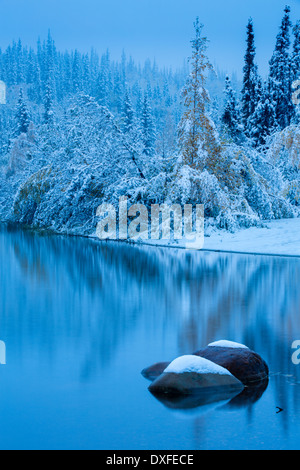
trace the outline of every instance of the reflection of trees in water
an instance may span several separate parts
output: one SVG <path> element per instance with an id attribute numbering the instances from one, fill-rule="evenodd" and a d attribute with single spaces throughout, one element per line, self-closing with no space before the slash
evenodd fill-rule
<path id="1" fill-rule="evenodd" d="M 14 320 L 15 337 L 21 342 L 27 334 L 32 343 L 36 342 L 41 350 L 48 350 L 49 355 L 53 355 L 62 339 L 74 348 L 83 343 L 88 350 L 83 351 L 84 362 L 82 373 L 86 379 L 100 366 L 107 364 L 121 341 L 138 327 L 160 331 L 169 327 L 178 331 L 178 353 L 190 353 L 214 340 L 225 338 L 244 343 L 264 356 L 270 366 L 271 372 L 299 373 L 291 361 L 291 343 L 296 339 L 300 339 L 300 295 L 298 287 L 300 265 L 298 260 L 281 258 L 207 253 L 189 253 L 185 251 L 130 246 L 119 243 L 101 243 L 89 240 L 36 234 L 32 232 L 2 229 L 0 254 L 1 258 L 1 277 L 6 288 L 1 315 L 2 330 L 11 319 L 6 317 L 7 307 Z M 289 400 L 286 394 L 291 392 L 278 381 L 277 390 L 283 404 Z M 8 296 L 13 287 L 16 297 L 9 300 Z"/>

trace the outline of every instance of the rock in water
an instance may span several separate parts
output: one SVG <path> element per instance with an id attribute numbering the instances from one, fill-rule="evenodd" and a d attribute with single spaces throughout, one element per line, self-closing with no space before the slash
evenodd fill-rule
<path id="1" fill-rule="evenodd" d="M 194 353 L 196 355 L 211 361 L 226 369 L 245 385 L 248 385 L 262 381 L 267 379 L 269 375 L 269 369 L 265 361 L 256 353 L 245 346 L 223 341 L 210 344 L 209 346 Z"/>
<path id="2" fill-rule="evenodd" d="M 257 383 L 261 381 L 266 381 L 269 376 L 269 369 L 265 361 L 256 353 L 252 351 L 246 346 L 242 344 L 236 343 L 230 341 L 222 340 L 210 344 L 206 347 L 194 353 L 194 355 L 204 358 L 226 369 L 241 382 L 245 385 L 249 385 Z M 162 362 L 145 369 L 142 371 L 142 375 L 147 379 L 152 381 L 159 377 L 163 373 L 170 363 L 166 362 Z"/>
<path id="3" fill-rule="evenodd" d="M 203 392 L 203 390 L 212 391 L 220 388 L 230 390 L 241 390 L 244 388 L 242 383 L 237 379 L 226 369 L 206 359 L 192 355 L 180 357 L 174 360 L 154 382 L 149 387 L 150 392 L 157 395 L 161 395 L 165 394 L 174 396 L 183 395 L 187 395 L 199 392 Z"/>

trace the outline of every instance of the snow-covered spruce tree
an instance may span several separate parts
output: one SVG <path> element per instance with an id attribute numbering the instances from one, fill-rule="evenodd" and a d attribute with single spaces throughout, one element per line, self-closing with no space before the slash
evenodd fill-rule
<path id="1" fill-rule="evenodd" d="M 134 88 L 133 90 L 135 94 L 136 100 L 136 111 L 138 119 L 140 120 L 142 119 L 143 107 L 143 94 L 141 86 L 137 83 Z"/>
<path id="2" fill-rule="evenodd" d="M 124 95 L 126 100 L 126 92 L 129 92 L 128 91 L 123 82 L 121 78 L 121 74 L 117 68 L 114 72 L 113 85 L 113 99 L 111 105 L 112 109 L 119 114 L 120 114 L 125 111 L 124 110 Z M 126 90 L 124 93 L 124 88 L 126 88 Z"/>
<path id="3" fill-rule="evenodd" d="M 50 81 L 49 81 L 46 87 L 44 102 L 44 106 L 45 110 L 44 115 L 44 122 L 49 125 L 53 123 L 53 90 L 52 90 Z"/>
<path id="4" fill-rule="evenodd" d="M 83 90 L 83 72 L 82 61 L 78 50 L 75 50 L 73 59 L 72 68 L 73 93 L 77 93 Z"/>
<path id="5" fill-rule="evenodd" d="M 101 67 L 98 76 L 96 88 L 96 97 L 99 103 L 105 107 L 109 107 L 111 89 L 112 83 L 111 76 L 110 59 L 110 55 L 108 51 L 102 55 L 101 60 Z"/>
<path id="6" fill-rule="evenodd" d="M 225 106 L 224 111 L 222 117 L 222 121 L 224 128 L 225 132 L 233 141 L 237 143 L 241 143 L 244 139 L 243 130 L 241 123 L 241 117 L 236 98 L 236 94 L 232 87 L 230 78 L 227 75 L 226 79 L 225 90 Z"/>
<path id="7" fill-rule="evenodd" d="M 48 164 L 52 161 L 56 151 L 63 145 L 60 134 L 63 123 L 63 119 L 58 119 L 58 109 L 57 104 L 54 100 L 54 94 L 52 86 L 53 82 L 49 80 L 45 88 L 45 92 L 43 102 L 44 106 L 43 107 L 42 122 L 36 129 L 37 140 L 39 141 L 39 146 L 41 153 L 40 157 L 44 164 Z"/>
<path id="8" fill-rule="evenodd" d="M 276 119 L 280 129 L 284 129 L 291 123 L 294 113 L 294 107 L 292 101 L 292 73 L 290 51 L 290 31 L 292 24 L 290 18 L 290 7 L 286 7 L 284 11 L 284 16 L 281 24 L 279 33 L 277 37 L 275 49 L 270 62 L 269 85 L 270 101 L 275 103 Z"/>
<path id="9" fill-rule="evenodd" d="M 255 61 L 256 52 L 254 30 L 253 21 L 250 17 L 247 27 L 247 48 L 245 58 L 245 63 L 243 71 L 243 82 L 241 106 L 242 118 L 243 126 L 244 124 L 245 135 L 249 136 L 250 132 L 250 128 L 249 121 L 254 112 L 258 102 L 257 89 L 259 78 L 257 65 Z"/>
<path id="10" fill-rule="evenodd" d="M 249 117 L 248 124 L 248 135 L 252 141 L 255 147 L 259 147 L 263 150 L 265 148 L 268 138 L 272 133 L 276 131 L 277 127 L 276 114 L 275 104 L 271 100 L 271 96 L 272 96 L 269 92 L 269 83 L 265 82 L 263 85 L 260 79 L 257 88 L 258 102 L 253 115 Z"/>
<path id="11" fill-rule="evenodd" d="M 131 133 L 133 129 L 136 124 L 135 119 L 135 115 L 133 107 L 132 102 L 129 95 L 128 89 L 126 89 L 123 108 L 123 117 L 122 122 L 123 120 L 123 126 L 122 126 L 125 133 Z"/>
<path id="12" fill-rule="evenodd" d="M 23 90 L 24 89 L 20 88 L 19 97 L 16 116 L 17 125 L 16 128 L 16 134 L 19 135 L 23 133 L 27 133 L 30 123 L 30 116 L 24 99 Z"/>
<path id="13" fill-rule="evenodd" d="M 44 71 L 44 87 L 43 91 L 45 92 L 45 89 L 49 82 L 51 84 L 52 92 L 54 97 L 56 97 L 56 91 L 57 69 L 57 53 L 55 43 L 49 30 L 47 41 L 44 45 L 43 49 L 44 49 L 43 59 Z"/>
<path id="14" fill-rule="evenodd" d="M 144 147 L 144 152 L 146 156 L 152 156 L 154 153 L 155 138 L 156 138 L 155 126 L 151 108 L 148 96 L 148 93 L 145 93 L 142 111 L 141 122 L 141 126 L 142 136 Z"/>
<path id="15" fill-rule="evenodd" d="M 123 106 L 123 110 L 120 129 L 123 135 L 123 139 L 127 142 L 128 147 L 130 147 L 135 154 L 141 157 L 144 147 L 142 134 L 139 122 L 136 116 L 131 99 L 127 88 L 125 94 Z"/>
<path id="16" fill-rule="evenodd" d="M 71 93 L 72 89 L 72 70 L 71 57 L 69 52 L 65 52 L 61 57 L 61 61 L 60 84 L 59 88 L 61 93 L 60 94 L 60 99 L 65 96 L 67 96 Z"/>
<path id="17" fill-rule="evenodd" d="M 199 24 L 199 17 L 195 23 L 195 38 L 191 41 L 193 54 L 191 60 L 191 73 L 185 86 L 182 93 L 185 110 L 179 125 L 179 149 L 182 156 L 183 163 L 202 172 L 204 169 L 211 170 L 215 169 L 220 157 L 221 149 L 214 124 L 210 118 L 207 110 L 210 100 L 206 87 L 207 73 L 213 69 L 206 54 L 208 39 L 202 36 L 203 25 Z"/>
<path id="18" fill-rule="evenodd" d="M 27 74 L 27 83 L 29 86 L 27 93 L 29 100 L 30 100 L 38 104 L 42 103 L 42 89 L 40 69 L 37 59 L 35 56 L 33 51 L 30 51 L 29 58 Z"/>

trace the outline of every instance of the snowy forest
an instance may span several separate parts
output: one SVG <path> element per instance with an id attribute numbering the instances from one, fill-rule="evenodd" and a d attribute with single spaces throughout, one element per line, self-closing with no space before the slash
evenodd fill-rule
<path id="1" fill-rule="evenodd" d="M 112 60 L 108 51 L 100 55 L 93 48 L 88 55 L 77 51 L 58 51 L 50 33 L 45 41 L 38 40 L 36 49 L 26 47 L 20 40 L 0 52 L 0 78 L 7 86 L 7 102 L 0 106 L 0 216 L 2 220 L 67 233 L 90 235 L 94 232 L 97 224 L 96 208 L 104 202 L 118 204 L 120 196 L 127 196 L 129 204 L 142 203 L 148 206 L 159 203 L 204 204 L 207 230 L 212 227 L 234 231 L 239 228 L 260 225 L 263 220 L 296 217 L 300 216 L 300 111 L 293 101 L 293 83 L 300 78 L 300 21 L 293 25 L 290 18 L 290 8 L 286 6 L 269 65 L 268 77 L 260 76 L 256 60 L 255 26 L 250 18 L 246 30 L 245 57 L 241 84 L 235 76 L 227 76 L 211 65 L 209 58 L 209 41 L 205 36 L 205 27 L 196 19 L 190 60 L 178 70 L 162 69 L 148 59 L 142 66 L 124 53 L 120 61 Z"/>

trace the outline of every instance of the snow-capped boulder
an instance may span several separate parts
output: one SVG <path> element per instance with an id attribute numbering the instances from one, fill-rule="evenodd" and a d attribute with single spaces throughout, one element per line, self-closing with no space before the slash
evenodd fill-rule
<path id="1" fill-rule="evenodd" d="M 205 390 L 211 390 L 219 387 L 236 390 L 242 390 L 244 385 L 237 379 L 226 369 L 206 359 L 192 355 L 182 356 L 174 360 L 150 386 L 149 389 L 152 393 L 157 394 L 180 395 L 187 395 Z"/>
<path id="2" fill-rule="evenodd" d="M 265 361 L 255 352 L 251 350 L 245 345 L 225 340 L 221 340 L 210 344 L 206 347 L 194 353 L 193 355 L 206 359 L 226 369 L 236 378 L 245 385 L 256 383 L 266 380 L 269 375 L 269 368 Z M 158 378 L 165 370 L 169 363 L 161 362 L 142 370 L 142 375 L 147 379 L 152 381 Z"/>

